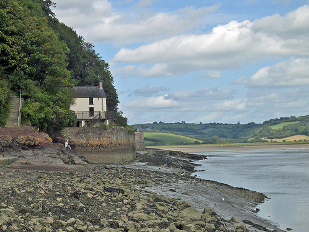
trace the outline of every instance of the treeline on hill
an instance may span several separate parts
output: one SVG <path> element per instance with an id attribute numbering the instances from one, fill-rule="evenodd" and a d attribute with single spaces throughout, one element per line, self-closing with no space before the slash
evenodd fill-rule
<path id="1" fill-rule="evenodd" d="M 253 122 L 246 124 L 240 124 L 208 123 L 204 124 L 202 123 L 196 124 L 183 122 L 181 123 L 169 123 L 157 122 L 145 124 L 135 124 L 133 127 L 142 131 L 155 132 L 162 132 L 179 134 L 184 135 L 198 139 L 203 140 L 205 144 L 237 143 L 268 142 L 266 139 L 280 139 L 296 135 L 304 135 L 309 136 L 309 115 L 297 117 L 293 116 L 289 117 L 284 117 L 273 119 L 266 121 L 261 124 L 257 124 Z"/>
<path id="2" fill-rule="evenodd" d="M 2 0 L 0 6 L 0 126 L 4 126 L 8 115 L 8 108 L 11 94 L 19 95 L 21 90 L 23 101 L 22 116 L 24 122 L 37 127 L 50 134 L 56 133 L 65 126 L 73 126 L 76 122 L 75 113 L 69 110 L 72 103 L 71 90 L 72 86 L 96 85 L 102 80 L 107 97 L 107 106 L 109 111 L 114 111 L 116 123 L 123 126 L 127 125 L 127 121 L 118 110 L 119 102 L 112 75 L 109 70 L 109 65 L 96 53 L 92 44 L 85 41 L 83 37 L 76 34 L 73 29 L 58 21 L 51 9 L 56 4 L 49 0 Z"/>

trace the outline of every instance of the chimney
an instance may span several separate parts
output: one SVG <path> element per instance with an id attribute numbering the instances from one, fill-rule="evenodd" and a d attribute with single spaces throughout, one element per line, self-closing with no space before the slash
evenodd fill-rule
<path id="1" fill-rule="evenodd" d="M 103 83 L 101 82 L 99 82 L 99 88 L 102 89 L 103 89 Z"/>

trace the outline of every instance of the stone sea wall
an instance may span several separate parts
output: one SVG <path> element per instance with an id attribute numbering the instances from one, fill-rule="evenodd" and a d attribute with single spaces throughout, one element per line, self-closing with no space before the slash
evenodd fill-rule
<path id="1" fill-rule="evenodd" d="M 120 163 L 129 161 L 135 158 L 136 150 L 144 150 L 144 138 L 142 132 L 137 132 L 134 134 L 130 134 L 128 130 L 124 128 L 109 128 L 105 129 L 99 128 L 77 128 L 66 128 L 62 131 L 62 135 L 64 138 L 69 140 L 69 143 L 76 152 L 80 155 L 84 156 L 89 162 L 94 163 Z"/>
<path id="2" fill-rule="evenodd" d="M 136 151 L 141 151 L 145 150 L 144 136 L 143 132 L 135 132 L 135 141 Z"/>

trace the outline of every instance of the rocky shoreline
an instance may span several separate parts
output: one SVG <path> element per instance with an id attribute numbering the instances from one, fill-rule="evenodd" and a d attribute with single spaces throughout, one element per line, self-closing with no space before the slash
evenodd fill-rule
<path id="1" fill-rule="evenodd" d="M 0 165 L 0 231 L 136 231 L 280 231 L 276 225 L 256 215 L 256 206 L 267 198 L 264 194 L 244 189 L 232 187 L 218 182 L 202 180 L 191 175 L 194 170 L 194 161 L 206 157 L 187 153 L 150 149 L 137 153 L 136 161 L 121 165 L 90 164 L 73 152 L 60 149 L 40 151 L 46 155 L 38 161 L 33 155 L 36 151 L 2 153 L 3 158 L 15 156 L 11 164 Z"/>

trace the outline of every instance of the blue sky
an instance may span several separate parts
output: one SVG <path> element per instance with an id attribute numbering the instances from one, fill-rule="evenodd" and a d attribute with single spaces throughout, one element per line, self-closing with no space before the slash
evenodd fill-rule
<path id="1" fill-rule="evenodd" d="M 175 122 L 208 123 L 212 122 L 231 123 L 259 123 L 274 118 L 309 115 L 309 0 L 225 0 L 219 1 L 183 0 L 55 0 L 56 6 L 54 12 L 59 20 L 72 28 L 87 41 L 95 45 L 95 50 L 109 64 L 120 101 L 119 108 L 128 119 L 128 124 L 159 122 Z"/>

